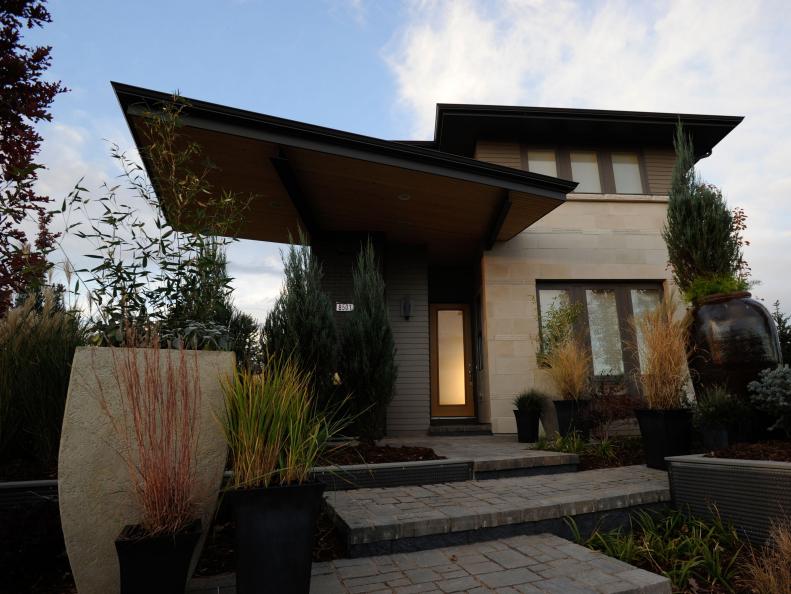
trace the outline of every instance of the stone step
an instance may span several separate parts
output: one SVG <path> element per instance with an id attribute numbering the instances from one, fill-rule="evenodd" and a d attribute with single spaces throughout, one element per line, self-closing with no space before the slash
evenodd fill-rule
<path id="1" fill-rule="evenodd" d="M 478 480 L 562 473 L 575 471 L 580 458 L 575 454 L 536 450 L 529 444 L 519 443 L 514 435 L 501 435 L 471 436 L 443 436 L 397 437 L 386 438 L 380 441 L 379 445 L 427 447 L 433 449 L 436 454 L 444 457 L 446 463 L 465 461 L 471 464 L 471 474 L 469 478 Z"/>
<path id="2" fill-rule="evenodd" d="M 325 495 L 325 500 L 344 539 L 350 556 L 355 557 L 413 551 L 489 540 L 517 535 L 547 532 L 568 537 L 571 533 L 565 519 L 566 515 L 573 517 L 583 532 L 589 531 L 598 523 L 604 528 L 628 525 L 629 510 L 660 505 L 670 501 L 667 473 L 640 466 L 631 466 L 570 473 L 417 486 L 330 492 Z"/>
<path id="3" fill-rule="evenodd" d="M 460 422 L 456 423 L 443 423 L 430 425 L 428 433 L 432 436 L 462 436 L 466 435 L 471 436 L 492 435 L 491 424 L 487 423 L 481 423 Z"/>
<path id="4" fill-rule="evenodd" d="M 462 545 L 434 550 L 356 559 L 344 559 L 323 563 L 314 563 L 310 594 L 340 594 L 386 592 L 401 594 L 423 592 L 467 592 L 471 594 L 498 592 L 589 594 L 670 594 L 671 588 L 667 578 L 645 571 L 550 534 L 519 536 L 482 543 Z M 188 589 L 189 594 L 234 594 L 234 574 L 227 574 L 219 577 L 193 579 Z"/>

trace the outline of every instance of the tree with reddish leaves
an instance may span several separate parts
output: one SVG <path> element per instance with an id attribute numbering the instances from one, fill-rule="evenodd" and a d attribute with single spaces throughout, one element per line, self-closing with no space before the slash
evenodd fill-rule
<path id="1" fill-rule="evenodd" d="M 0 0 L 0 317 L 10 307 L 15 294 L 35 292 L 44 283 L 49 264 L 46 257 L 52 250 L 56 236 L 48 229 L 51 217 L 48 206 L 51 199 L 36 192 L 35 183 L 41 165 L 35 162 L 42 139 L 34 127 L 37 122 L 51 120 L 49 109 L 55 97 L 66 90 L 60 81 L 50 82 L 41 79 L 51 63 L 51 46 L 29 47 L 22 42 L 22 30 L 42 26 L 52 20 L 43 0 Z M 38 227 L 33 237 L 29 238 L 23 226 L 27 221 L 34 221 Z"/>

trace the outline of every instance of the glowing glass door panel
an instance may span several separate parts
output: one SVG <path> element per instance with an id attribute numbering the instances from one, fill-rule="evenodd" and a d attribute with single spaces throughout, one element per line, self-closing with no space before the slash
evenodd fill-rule
<path id="1" fill-rule="evenodd" d="M 465 305 L 431 305 L 431 336 L 432 416 L 474 416 L 474 406 L 472 400 L 471 345 L 469 323 L 469 307 Z"/>

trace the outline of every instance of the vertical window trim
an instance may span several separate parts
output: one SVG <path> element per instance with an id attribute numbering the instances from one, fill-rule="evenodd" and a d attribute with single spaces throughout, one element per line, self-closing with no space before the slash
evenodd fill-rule
<path id="1" fill-rule="evenodd" d="M 531 148 L 535 150 L 550 150 L 555 151 L 557 175 L 559 179 L 573 180 L 572 176 L 570 155 L 571 151 L 580 152 L 595 152 L 597 157 L 601 194 L 619 194 L 616 190 L 612 160 L 612 152 L 627 152 L 635 154 L 637 157 L 642 189 L 642 195 L 651 195 L 652 191 L 650 185 L 644 150 L 643 148 L 623 148 L 595 149 L 588 147 L 568 146 L 539 146 L 520 143 L 520 162 L 522 170 L 529 171 L 528 152 Z M 631 194 L 621 194 L 627 196 Z"/>
<path id="2" fill-rule="evenodd" d="M 615 289 L 619 331 L 624 368 L 624 373 L 620 376 L 594 376 L 592 359 L 589 366 L 589 372 L 595 384 L 617 381 L 622 383 L 634 394 L 639 393 L 636 376 L 640 371 L 639 355 L 630 348 L 629 344 L 636 344 L 636 337 L 629 323 L 634 314 L 630 291 L 634 289 L 643 289 L 658 290 L 660 302 L 665 298 L 665 280 L 640 280 L 632 281 L 617 280 L 619 281 L 596 280 L 588 281 L 536 280 L 535 287 L 539 334 L 538 348 L 543 344 L 540 297 L 541 290 L 566 290 L 569 294 L 570 302 L 580 304 L 581 315 L 574 328 L 582 340 L 589 353 L 592 353 L 588 310 L 585 289 Z"/>

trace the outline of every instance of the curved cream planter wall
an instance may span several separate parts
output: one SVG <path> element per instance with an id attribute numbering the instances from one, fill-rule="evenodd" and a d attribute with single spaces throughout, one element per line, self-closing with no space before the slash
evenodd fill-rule
<path id="1" fill-rule="evenodd" d="M 100 404 L 98 382 L 103 386 L 105 397 L 110 407 L 118 407 L 120 396 L 114 376 L 113 355 L 110 348 L 83 347 L 77 349 L 73 362 L 61 438 L 58 469 L 60 511 L 66 547 L 77 588 L 80 594 L 114 594 L 119 592 L 119 571 L 114 542 L 124 525 L 139 523 L 139 518 L 131 492 L 131 483 L 127 467 L 119 454 L 119 440 Z M 208 526 L 215 508 L 226 458 L 226 444 L 218 418 L 224 399 L 218 378 L 233 371 L 234 353 L 201 351 L 197 357 L 201 389 L 201 405 L 199 413 L 197 499 L 204 528 Z M 174 356 L 175 351 L 162 350 L 160 357 Z"/>

